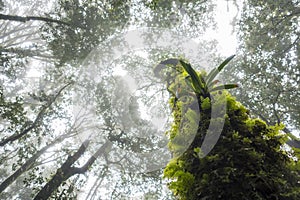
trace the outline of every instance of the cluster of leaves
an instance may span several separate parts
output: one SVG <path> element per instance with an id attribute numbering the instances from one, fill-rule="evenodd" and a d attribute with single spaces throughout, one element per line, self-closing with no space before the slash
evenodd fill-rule
<path id="1" fill-rule="evenodd" d="M 149 1 L 145 0 L 139 0 L 138 2 L 143 5 L 143 9 L 145 9 L 152 14 L 145 16 L 141 16 L 137 21 L 142 21 L 146 26 L 163 28 L 178 28 L 186 34 L 197 35 L 205 30 L 209 27 L 214 26 L 214 21 L 213 16 L 209 14 L 214 8 L 215 4 L 211 1 L 193 0 L 178 0 L 174 1 L 166 0 L 153 0 Z"/>
<path id="2" fill-rule="evenodd" d="M 240 56 L 234 67 L 230 68 L 226 74 L 225 79 L 235 80 L 241 84 L 242 90 L 232 91 L 238 100 L 248 107 L 251 107 L 252 114 L 259 117 L 264 120 L 269 124 L 282 123 L 286 125 L 284 131 L 288 133 L 292 130 L 286 129 L 291 127 L 299 129 L 300 125 L 299 96 L 300 69 L 299 67 L 300 45 L 300 37 L 299 20 L 300 16 L 299 1 L 290 1 L 280 0 L 276 1 L 268 0 L 264 1 L 254 0 L 249 0 L 244 2 L 240 21 L 238 25 L 238 34 L 240 42 L 238 51 Z"/>
<path id="3" fill-rule="evenodd" d="M 226 102 L 227 106 L 224 117 L 225 121 L 221 136 L 217 144 L 207 156 L 201 159 L 201 152 L 202 138 L 207 134 L 215 134 L 207 132 L 209 124 L 214 120 L 220 120 L 210 117 L 210 109 L 200 109 L 200 113 L 194 112 L 187 112 L 183 114 L 180 108 L 183 102 L 179 99 L 176 104 L 176 109 L 173 110 L 174 118 L 174 123 L 173 127 L 178 127 L 178 123 L 185 123 L 183 127 L 191 125 L 195 126 L 193 120 L 185 120 L 185 115 L 189 119 L 196 115 L 200 120 L 196 135 L 188 148 L 181 155 L 176 154 L 176 149 L 171 148 L 171 151 L 175 152 L 174 157 L 168 164 L 164 171 L 164 176 L 170 180 L 169 187 L 175 195 L 184 200 L 203 199 L 298 199 L 300 187 L 298 181 L 300 177 L 297 168 L 297 162 L 282 148 L 287 138 L 279 132 L 283 127 L 278 125 L 274 126 L 270 126 L 260 119 L 251 118 L 247 109 L 226 91 L 221 92 L 212 92 L 209 94 L 212 98 L 210 100 L 216 102 L 213 106 L 217 106 Z M 171 147 L 177 145 L 173 138 L 178 136 L 185 137 L 185 130 L 173 128 L 169 131 Z M 200 98 L 193 99 L 199 102 L 202 108 L 206 108 L 200 94 Z"/>
<path id="4" fill-rule="evenodd" d="M 12 101 L 5 99 L 5 97 L 3 93 L 3 89 L 0 85 L 0 111 L 2 120 L 7 119 L 5 120 L 9 120 L 12 124 L 22 124 L 22 123 L 24 120 L 24 116 L 23 116 L 25 112 L 22 106 L 23 105 L 23 101 L 21 97 L 16 97 L 15 100 Z"/>
<path id="5" fill-rule="evenodd" d="M 51 14 L 51 17 L 59 18 L 63 21 L 67 22 L 72 25 L 68 27 L 60 24 L 49 24 L 43 27 L 43 37 L 48 43 L 53 52 L 54 56 L 62 63 L 72 62 L 84 59 L 92 49 L 96 47 L 99 43 L 118 30 L 118 28 L 123 28 L 128 21 L 130 16 L 129 9 L 129 1 L 110 1 L 105 3 L 95 0 L 91 1 L 65 0 L 60 0 L 55 12 Z"/>
<path id="6" fill-rule="evenodd" d="M 5 130 L 8 134 L 13 134 L 17 132 L 19 132 L 19 130 L 25 123 L 27 119 L 24 115 L 26 114 L 26 112 L 23 107 L 23 100 L 21 97 L 17 97 L 13 100 L 10 100 L 6 99 L 3 93 L 3 89 L 0 85 L 0 114 L 2 126 L 3 126 L 1 131 L 4 132 Z"/>
<path id="7" fill-rule="evenodd" d="M 7 52 L 0 44 L 0 67 L 1 65 L 0 73 L 3 74 L 8 77 L 11 81 L 15 81 L 17 77 L 23 74 L 24 74 L 25 68 L 26 59 L 24 58 L 25 56 L 21 54 L 17 54 L 17 55 L 13 52 Z"/>

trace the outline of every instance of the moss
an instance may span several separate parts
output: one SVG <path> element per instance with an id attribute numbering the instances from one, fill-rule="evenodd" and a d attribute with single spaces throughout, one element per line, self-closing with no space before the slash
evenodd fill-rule
<path id="1" fill-rule="evenodd" d="M 174 157 L 166 167 L 164 171 L 164 177 L 170 180 L 169 187 L 180 200 L 216 199 L 300 199 L 300 187 L 298 182 L 299 178 L 298 170 L 300 169 L 299 165 L 283 150 L 282 146 L 287 138 L 280 133 L 283 125 L 268 126 L 264 121 L 250 117 L 249 112 L 246 108 L 226 91 L 221 93 L 215 92 L 209 95 L 213 98 L 200 97 L 201 105 L 201 111 L 200 113 L 192 109 L 184 108 L 188 104 L 195 103 L 196 98 L 184 98 L 180 99 L 174 112 L 174 123 L 171 129 L 168 133 L 170 136 L 169 148 L 173 153 Z M 212 132 L 207 132 L 207 128 L 210 122 L 221 123 L 225 120 L 221 136 L 218 142 L 208 155 L 200 159 L 202 139 L 206 134 L 215 134 Z M 215 109 L 221 111 L 223 104 L 226 103 L 226 114 L 224 114 L 224 119 L 218 118 L 211 119 L 209 111 L 212 103 Z M 191 144 L 188 148 L 184 145 Z"/>
<path id="2" fill-rule="evenodd" d="M 207 110 L 211 108 L 211 103 L 209 98 L 207 97 L 202 101 L 201 106 L 202 110 Z"/>

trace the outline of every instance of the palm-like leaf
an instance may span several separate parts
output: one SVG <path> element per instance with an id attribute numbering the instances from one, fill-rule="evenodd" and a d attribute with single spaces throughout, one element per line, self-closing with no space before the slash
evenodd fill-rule
<path id="1" fill-rule="evenodd" d="M 196 72 L 191 66 L 190 64 L 183 62 L 185 61 L 180 60 L 181 65 L 182 65 L 185 70 L 190 76 L 195 93 L 200 94 L 200 93 L 204 94 L 204 84 L 201 80 Z"/>
<path id="2" fill-rule="evenodd" d="M 173 58 L 160 62 L 160 63 L 154 70 L 155 75 L 159 76 L 159 73 L 161 69 L 168 65 L 173 66 L 175 67 L 178 63 L 179 62 L 184 69 L 188 74 L 190 76 L 187 76 L 185 80 L 189 86 L 193 89 L 196 94 L 205 96 L 210 92 L 211 92 L 224 89 L 230 89 L 238 87 L 238 85 L 236 84 L 229 84 L 219 85 L 215 87 L 214 86 L 220 81 L 214 79 L 223 69 L 235 56 L 236 55 L 233 55 L 229 57 L 216 68 L 211 71 L 208 75 L 206 82 L 204 79 L 201 75 L 198 75 L 196 71 L 192 68 L 190 64 L 185 62 L 182 60 L 175 59 Z"/>
<path id="3" fill-rule="evenodd" d="M 218 75 L 218 73 L 222 71 L 222 70 L 235 56 L 236 55 L 231 55 L 233 56 L 228 57 L 225 61 L 221 63 L 219 67 L 214 69 L 208 74 L 206 84 L 207 84 L 207 88 L 208 87 L 212 86 L 214 78 Z"/>

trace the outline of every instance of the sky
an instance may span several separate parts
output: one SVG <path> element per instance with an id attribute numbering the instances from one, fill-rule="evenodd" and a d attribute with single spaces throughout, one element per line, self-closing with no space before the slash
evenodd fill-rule
<path id="1" fill-rule="evenodd" d="M 232 1 L 220 0 L 216 0 L 216 6 L 217 4 L 216 10 L 216 14 L 215 19 L 217 23 L 217 29 L 215 30 L 208 30 L 204 36 L 204 38 L 206 38 L 210 40 L 212 39 L 216 39 L 219 43 L 217 49 L 218 49 L 220 54 L 223 56 L 227 57 L 236 53 L 238 43 L 237 40 L 236 35 L 233 31 L 233 27 L 231 24 L 231 22 L 234 17 L 237 13 L 238 12 L 237 8 L 233 5 Z"/>

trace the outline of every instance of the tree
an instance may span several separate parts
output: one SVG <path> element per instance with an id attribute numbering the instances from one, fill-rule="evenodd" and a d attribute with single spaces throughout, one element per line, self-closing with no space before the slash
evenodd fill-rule
<path id="1" fill-rule="evenodd" d="M 136 14 L 134 17 L 134 23 L 149 27 L 168 28 L 175 29 L 183 34 L 188 35 L 195 37 L 200 36 L 207 29 L 215 26 L 214 18 L 211 14 L 215 7 L 214 1 L 206 1 L 198 0 L 194 1 L 188 0 L 171 1 L 165 0 L 154 0 L 148 1 L 142 0 L 138 0 L 132 8 L 137 10 Z M 151 13 L 148 15 L 141 15 L 137 12 L 142 9 L 146 11 Z"/>
<path id="2" fill-rule="evenodd" d="M 15 6 L 31 6 L 35 8 L 37 1 L 16 2 L 6 1 L 1 15 L 1 33 L 0 60 L 4 67 L 1 71 L 1 96 L 0 100 L 1 118 L 0 142 L 1 140 L 0 159 L 1 166 L 0 183 L 1 198 L 17 198 L 21 199 L 36 198 L 75 198 L 87 192 L 81 188 L 97 176 L 96 186 L 91 188 L 89 198 L 95 198 L 108 197 L 121 199 L 133 195 L 137 190 L 150 197 L 172 199 L 168 192 L 164 190 L 161 177 L 162 168 L 149 172 L 141 173 L 125 171 L 132 165 L 137 170 L 141 166 L 133 164 L 141 162 L 149 151 L 158 149 L 165 143 L 158 137 L 154 137 L 157 132 L 151 123 L 141 118 L 137 97 L 128 92 L 124 78 L 118 77 L 109 77 L 108 82 L 103 75 L 99 85 L 95 84 L 89 77 L 85 78 L 79 66 L 91 51 L 110 36 L 130 25 L 131 20 L 140 13 L 131 11 L 142 5 L 149 10 L 149 5 L 143 0 L 141 5 L 126 1 L 70 1 L 60 0 L 55 5 L 55 11 L 44 13 L 45 8 L 23 13 L 19 13 Z M 170 54 L 157 50 L 152 56 L 147 68 L 141 68 L 142 64 L 140 57 L 135 57 L 131 60 L 118 60 L 123 64 L 128 65 L 126 70 L 135 77 L 139 77 L 141 73 L 149 73 L 152 69 L 152 64 Z M 167 2 L 156 8 L 160 10 L 153 19 L 149 18 L 146 23 L 165 24 L 169 23 L 163 16 L 171 17 L 169 11 L 172 5 Z M 70 114 L 74 104 L 79 103 L 87 106 L 92 101 L 96 102 L 94 106 L 96 114 L 92 120 L 89 116 L 89 110 L 79 110 L 76 116 Z M 39 81 L 28 84 L 27 79 L 29 69 L 38 67 L 43 70 L 38 76 Z M 93 141 L 84 150 L 82 145 L 84 140 L 78 138 L 94 130 Z M 149 74 L 139 82 L 140 90 L 144 87 L 150 89 L 144 91 L 145 94 L 150 91 L 154 84 L 142 85 L 144 80 L 153 81 L 153 77 Z M 107 142 L 113 143 L 112 150 L 108 150 L 101 156 L 93 156 Z M 159 164 L 163 157 L 158 152 L 152 159 L 154 165 Z M 198 0 L 193 10 L 208 6 Z M 193 2 L 186 3 L 182 2 L 183 9 L 188 11 Z M 199 21 L 204 16 L 199 12 L 188 12 L 191 16 L 197 14 Z M 147 97 L 142 100 L 151 106 L 151 99 Z M 82 98 L 72 99 L 74 93 L 80 94 Z M 100 193 L 104 188 L 108 189 L 106 194 Z M 114 69 L 110 66 L 103 66 L 109 70 Z M 184 29 L 177 24 L 178 31 Z M 95 124 L 90 122 L 94 120 L 100 120 Z M 194 29 L 200 29 L 199 23 Z M 132 154 L 141 154 L 133 158 Z M 177 14 L 184 14 L 176 10 Z M 149 44 L 155 40 L 148 40 Z M 110 185 L 105 185 L 110 180 Z M 119 94 L 122 98 L 117 98 Z M 143 136 L 147 134 L 148 138 Z"/>
<path id="3" fill-rule="evenodd" d="M 289 133 L 299 130 L 299 84 L 300 80 L 299 61 L 299 18 L 300 14 L 299 5 L 299 1 L 266 1 L 250 0 L 244 2 L 240 21 L 237 26 L 239 41 L 239 55 L 233 67 L 229 68 L 223 77 L 240 83 L 242 89 L 233 91 L 233 94 L 246 106 L 251 109 L 252 114 L 262 119 L 269 124 L 272 125 L 283 123 L 285 125 L 284 132 Z"/>
<path id="4" fill-rule="evenodd" d="M 57 190 L 60 185 L 72 176 L 76 174 L 83 174 L 92 166 L 95 161 L 101 154 L 105 153 L 106 148 L 109 146 L 109 143 L 103 144 L 103 146 L 96 151 L 94 155 L 91 156 L 85 164 L 81 167 L 80 168 L 71 166 L 82 156 L 82 155 L 86 150 L 88 146 L 90 141 L 86 139 L 82 144 L 78 150 L 74 153 L 74 155 L 68 157 L 66 161 L 63 164 L 57 171 L 55 175 L 52 178 L 39 192 L 35 197 L 34 199 L 38 200 L 43 199 L 48 199 L 55 190 Z"/>
<path id="5" fill-rule="evenodd" d="M 186 74 L 190 75 L 191 79 L 188 83 L 193 89 L 187 87 L 187 89 L 196 93 L 194 95 L 187 93 L 185 98 L 179 98 L 175 104 L 173 125 L 169 132 L 170 139 L 169 146 L 174 155 L 173 159 L 169 162 L 164 171 L 164 176 L 170 180 L 169 187 L 175 195 L 184 200 L 201 199 L 295 199 L 299 198 L 299 172 L 295 167 L 298 163 L 290 156 L 296 156 L 289 153 L 282 148 L 286 138 L 279 130 L 283 128 L 280 125 L 270 126 L 260 119 L 255 118 L 251 118 L 247 109 L 226 91 L 213 92 L 213 88 L 218 88 L 218 86 L 212 87 L 211 92 L 205 96 L 196 90 L 206 91 L 205 84 L 198 84 L 196 79 L 203 80 L 211 80 L 211 73 L 207 76 L 203 73 L 195 73 L 190 67 L 186 69 L 187 64 L 181 61 L 181 65 L 175 66 L 178 68 L 176 76 L 181 82 L 172 82 L 171 89 L 179 84 L 183 85 Z M 221 120 L 210 115 L 212 106 L 219 107 L 226 102 L 226 112 L 222 114 L 224 119 L 224 124 L 221 135 L 217 143 L 214 147 L 207 155 L 202 157 L 206 147 L 201 138 L 206 137 L 213 138 L 216 133 L 215 129 L 210 129 L 209 124 Z M 185 104 L 192 105 L 195 100 L 198 104 L 200 113 L 190 107 L 184 108 Z M 181 141 L 192 137 L 188 134 L 195 131 L 197 132 L 190 142 Z M 192 99 L 187 96 L 193 97 L 191 102 L 184 102 L 184 99 Z M 174 100 L 171 100 L 171 106 L 174 106 Z M 220 70 L 216 69 L 212 71 L 218 72 Z M 183 146 L 189 144 L 189 146 Z"/>
<path id="6" fill-rule="evenodd" d="M 43 22 L 47 22 L 47 24 L 39 24 L 45 27 L 57 26 L 70 32 L 79 32 L 74 29 L 81 29 L 79 20 L 90 30 L 83 31 L 86 35 L 81 37 L 78 41 L 82 42 L 82 38 L 86 38 L 85 41 L 89 41 L 95 45 L 96 41 L 91 41 L 86 33 L 91 33 L 95 36 L 94 40 L 100 38 L 95 31 L 91 31 L 92 28 L 99 28 L 95 22 L 105 24 L 113 21 L 111 18 L 117 18 L 116 14 L 121 12 L 115 12 L 114 6 L 123 5 L 127 6 L 126 2 L 122 4 L 123 1 L 118 3 L 114 0 L 112 7 L 108 4 L 104 5 L 106 12 L 110 13 L 110 19 L 105 22 L 105 19 L 101 20 L 107 13 L 96 12 L 99 8 L 100 4 L 95 1 L 96 4 L 85 2 L 80 2 L 85 5 L 80 7 L 79 2 L 75 1 L 68 5 L 64 5 L 71 2 L 61 1 L 59 5 L 67 6 L 64 8 L 72 14 L 76 15 L 71 23 L 65 22 L 50 14 L 45 14 L 46 17 L 34 16 L 18 16 L 12 13 L 11 15 L 1 14 L 1 20 L 20 22 L 14 24 L 21 24 L 19 29 L 13 26 L 13 31 L 9 30 L 12 23 L 3 23 L 2 27 L 4 26 L 2 38 L 4 42 L 1 46 L 1 64 L 6 67 L 0 72 L 4 77 L 3 86 L 9 86 L 9 81 L 15 86 L 14 80 L 21 81 L 22 75 L 15 73 L 20 71 L 15 60 L 22 65 L 24 74 L 28 71 L 28 64 L 33 65 L 29 61 L 35 56 L 46 58 L 47 66 L 46 72 L 43 77 L 45 79 L 39 83 L 42 87 L 36 91 L 24 92 L 22 87 L 15 91 L 11 91 L 9 87 L 1 88 L 1 124 L 4 128 L 1 127 L 1 146 L 3 146 L 3 152 L 1 148 L 1 163 L 8 165 L 0 179 L 4 181 L 1 185 L 1 191 L 5 190 L 17 178 L 25 174 L 28 178 L 23 182 L 27 182 L 27 188 L 33 180 L 37 185 L 43 183 L 43 179 L 37 167 L 48 161 L 45 155 L 51 152 L 54 145 L 62 145 L 65 141 L 53 132 L 52 128 L 48 129 L 46 124 L 50 125 L 51 121 L 57 117 L 62 120 L 66 116 L 65 109 L 55 110 L 67 101 L 64 91 L 65 87 L 56 94 L 55 88 L 60 86 L 60 81 L 65 82 L 71 81 L 69 77 L 64 77 L 55 81 L 55 86 L 51 88 L 53 81 L 52 77 L 58 77 L 55 73 L 57 70 L 50 71 L 54 68 L 52 58 L 56 61 L 60 60 L 64 63 L 58 56 L 43 56 L 41 46 L 33 44 L 27 49 L 22 40 L 24 37 L 27 43 L 31 41 L 21 34 L 26 34 L 25 30 L 30 30 L 28 35 L 32 36 L 37 26 L 32 27 L 30 21 Z M 105 31 L 108 25 L 102 27 L 103 34 L 110 34 L 117 28 L 110 25 L 110 31 Z M 76 126 L 75 129 L 66 133 L 65 138 L 74 137 L 73 131 L 78 131 Z M 86 23 L 76 17 L 89 18 L 96 17 Z M 116 24 L 121 20 L 126 19 L 128 13 L 126 13 L 119 19 L 115 19 Z M 65 152 L 72 148 L 72 144 L 61 150 Z M 17 156 L 13 159 L 9 156 L 13 152 L 17 152 Z M 55 158 L 58 163 L 61 155 L 56 154 Z M 15 172 L 5 179 L 4 174 L 7 176 L 11 173 L 11 170 Z M 87 15 L 84 10 L 94 12 Z M 67 122 L 64 126 L 71 128 Z M 83 52 L 84 56 L 89 52 Z M 44 84 L 48 86 L 46 88 L 42 86 Z M 9 7 L 9 3 L 4 5 Z M 74 37 L 71 42 L 75 42 Z M 81 44 L 89 45 L 85 42 Z M 12 169 L 8 166 L 12 164 Z M 59 16 L 64 13 L 58 13 Z M 42 43 L 40 40 L 36 43 Z M 90 9 L 86 8 L 91 5 Z M 70 88 L 66 89 L 70 92 Z M 14 99 L 14 95 L 18 96 Z M 71 25 L 73 22 L 77 23 Z"/>
<path id="7" fill-rule="evenodd" d="M 157 153 L 151 159 L 145 156 L 150 151 L 158 149 L 166 143 L 160 136 L 164 134 L 156 130 L 153 124 L 141 117 L 141 101 L 147 106 L 152 104 L 167 97 L 164 85 L 150 74 L 154 64 L 170 56 L 177 57 L 183 53 L 177 48 L 181 42 L 175 39 L 168 51 L 160 50 L 148 51 L 146 60 L 143 56 L 127 55 L 102 68 L 100 80 L 95 82 L 80 69 L 83 60 L 89 61 L 90 52 L 108 38 L 129 27 L 147 25 L 152 27 L 167 28 L 188 37 L 199 37 L 213 21 L 212 13 L 214 6 L 212 1 L 151 1 L 137 0 L 133 1 L 59 0 L 54 4 L 55 10 L 50 10 L 44 6 L 36 7 L 40 1 L 0 1 L 1 25 L 0 65 L 4 67 L 0 71 L 1 84 L 0 95 L 0 139 L 1 143 L 0 156 L 0 198 L 7 199 L 51 198 L 62 199 L 67 198 L 92 199 L 99 198 L 126 199 L 140 192 L 144 198 L 157 199 L 161 198 L 170 199 L 174 198 L 164 188 L 164 182 L 161 178 L 162 168 L 157 169 L 157 163 L 161 164 L 163 160 L 162 153 Z M 124 68 L 130 75 L 138 80 L 135 94 L 130 91 L 126 81 L 128 77 L 112 76 L 108 73 L 113 70 L 116 63 Z M 41 68 L 40 81 L 28 84 L 26 77 L 29 71 L 37 66 Z M 145 169 L 145 160 L 154 165 L 155 170 L 138 173 L 141 166 Z M 103 44 L 105 51 L 97 51 L 101 57 L 103 52 L 109 54 L 114 44 Z M 213 54 L 210 50 L 215 43 L 204 43 L 201 50 Z M 174 96 L 171 101 L 180 104 L 187 95 L 191 95 L 194 91 L 184 94 L 178 91 L 182 98 L 176 101 Z M 150 47 L 156 40 L 155 34 L 149 33 L 147 41 Z M 174 151 L 182 140 L 173 140 L 170 146 Z M 152 109 L 151 117 L 166 111 Z M 199 108 L 198 102 L 194 100 L 191 110 Z M 83 107 L 71 114 L 76 104 Z M 107 142 L 111 143 L 111 147 L 102 152 Z M 207 61 L 208 57 L 196 58 L 200 62 Z M 22 14 L 23 6 L 32 8 Z M 193 111 L 189 111 L 188 119 L 192 119 Z M 209 101 L 205 100 L 204 108 L 209 105 Z M 120 47 L 126 47 L 125 43 L 120 43 Z M 185 101 L 191 100 L 196 97 L 192 96 Z M 189 144 L 192 140 L 182 141 Z M 83 187 L 94 184 L 91 188 Z M 198 145 L 203 137 L 198 142 L 192 145 Z M 78 99 L 73 96 L 78 93 Z M 199 124 L 193 126 L 197 129 Z M 155 89 L 157 93 L 152 94 Z"/>
<path id="8" fill-rule="evenodd" d="M 73 26 L 70 24 L 69 23 L 57 20 L 45 17 L 34 16 L 30 16 L 22 17 L 23 16 L 10 15 L 0 14 L 0 20 L 5 20 L 21 22 L 25 23 L 26 22 L 33 20 L 41 21 L 51 23 L 56 23 L 69 26 Z M 76 26 L 77 25 L 72 25 L 74 26 Z M 80 27 L 79 25 L 78 27 Z"/>
<path id="9" fill-rule="evenodd" d="M 127 26 L 130 15 L 129 9 L 130 1 L 124 1 L 118 0 L 105 3 L 96 0 L 90 1 L 82 1 L 74 0 L 72 1 L 60 0 L 56 8 L 55 12 L 50 14 L 56 17 L 71 24 L 80 24 L 81 29 L 68 26 L 62 26 L 59 24 L 52 23 L 43 27 L 43 37 L 48 44 L 50 49 L 53 51 L 53 55 L 58 59 L 58 65 L 61 65 L 65 63 L 78 65 L 78 62 L 80 62 L 89 54 L 92 49 L 96 48 L 99 43 L 103 41 L 109 36 Z"/>

